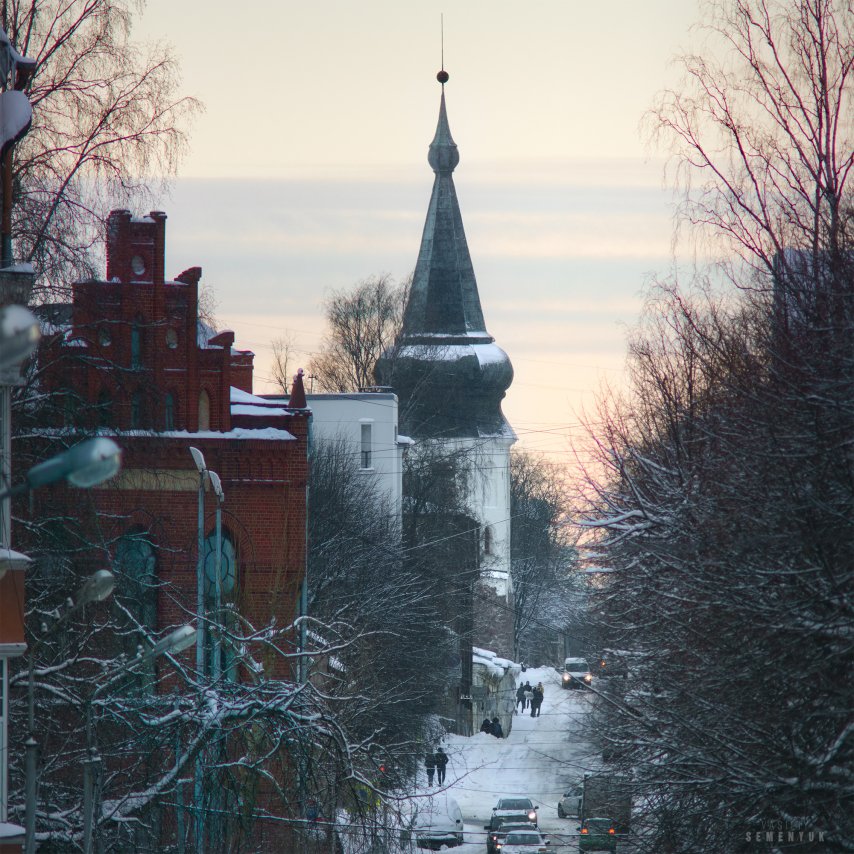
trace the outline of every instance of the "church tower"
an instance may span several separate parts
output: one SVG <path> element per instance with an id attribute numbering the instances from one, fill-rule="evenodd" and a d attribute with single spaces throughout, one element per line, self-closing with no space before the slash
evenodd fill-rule
<path id="1" fill-rule="evenodd" d="M 501 410 L 501 402 L 514 377 L 511 362 L 486 329 L 476 281 L 452 176 L 460 154 L 449 129 L 444 88 L 449 76 L 443 69 L 437 76 L 442 88 L 437 129 L 427 155 L 435 177 L 400 339 L 393 351 L 386 353 L 377 365 L 377 382 L 393 387 L 400 399 L 400 431 L 439 450 L 443 458 L 452 461 L 453 477 L 464 484 L 464 501 L 478 540 L 478 571 L 473 594 L 474 618 L 472 643 L 512 659 L 513 653 L 513 591 L 510 555 L 510 491 L 509 450 L 517 439 Z"/>

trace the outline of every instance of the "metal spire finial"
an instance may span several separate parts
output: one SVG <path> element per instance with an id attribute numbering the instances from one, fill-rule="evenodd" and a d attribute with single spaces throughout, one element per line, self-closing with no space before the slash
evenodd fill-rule
<path id="1" fill-rule="evenodd" d="M 449 77 L 448 73 L 444 70 L 444 38 L 443 17 L 443 13 L 440 13 L 440 35 L 441 57 L 441 70 L 437 74 L 437 79 L 441 84 L 444 90 L 444 84 L 448 81 Z"/>

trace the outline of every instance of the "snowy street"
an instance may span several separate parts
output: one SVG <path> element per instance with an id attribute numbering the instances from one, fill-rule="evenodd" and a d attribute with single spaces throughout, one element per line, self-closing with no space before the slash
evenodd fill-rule
<path id="1" fill-rule="evenodd" d="M 552 668 L 528 669 L 521 677 L 533 684 L 544 683 L 545 695 L 540 716 L 532 719 L 529 710 L 514 716 L 512 730 L 506 739 L 497 739 L 490 734 L 479 733 L 471 737 L 448 735 L 443 743 L 450 758 L 446 783 L 450 793 L 460 805 L 465 822 L 465 844 L 452 850 L 464 854 L 486 851 L 486 832 L 483 826 L 489 822 L 493 808 L 500 797 L 529 797 L 538 809 L 540 829 L 551 839 L 550 851 L 555 852 L 577 851 L 577 818 L 561 819 L 557 817 L 557 802 L 569 785 L 580 780 L 585 772 L 598 767 L 599 757 L 593 746 L 581 739 L 582 723 L 593 697 L 588 692 L 563 690 L 559 673 Z"/>

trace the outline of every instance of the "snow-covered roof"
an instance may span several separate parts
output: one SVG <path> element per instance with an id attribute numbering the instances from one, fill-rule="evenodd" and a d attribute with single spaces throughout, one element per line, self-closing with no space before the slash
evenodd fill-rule
<path id="1" fill-rule="evenodd" d="M 232 404 L 231 409 L 232 415 L 267 416 L 274 416 L 272 415 L 284 416 L 289 415 L 288 411 L 282 408 L 274 407 L 265 407 L 248 404 Z"/>
<path id="2" fill-rule="evenodd" d="M 500 678 L 502 677 L 509 671 L 515 674 L 521 673 L 521 666 L 517 663 L 498 656 L 492 651 L 475 647 L 472 648 L 473 658 L 473 664 L 482 666 L 486 668 L 493 677 Z"/>

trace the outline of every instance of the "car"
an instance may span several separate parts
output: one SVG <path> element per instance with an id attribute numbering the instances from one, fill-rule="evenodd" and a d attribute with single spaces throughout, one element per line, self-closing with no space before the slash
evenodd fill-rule
<path id="1" fill-rule="evenodd" d="M 501 818 L 507 816 L 524 814 L 527 820 L 536 826 L 538 818 L 536 808 L 530 798 L 509 797 L 499 799 L 493 810 L 493 818 Z"/>
<path id="2" fill-rule="evenodd" d="M 609 818 L 596 818 L 586 819 L 578 829 L 579 833 L 579 851 L 608 851 L 615 854 L 617 847 L 616 830 L 614 824 Z"/>
<path id="3" fill-rule="evenodd" d="M 593 677 L 588 664 L 586 660 L 582 658 L 567 657 L 564 663 L 564 671 L 562 677 L 562 687 L 566 689 L 576 689 L 584 687 L 589 687 L 592 682 Z"/>
<path id="4" fill-rule="evenodd" d="M 505 837 L 509 832 L 519 830 L 530 830 L 532 826 L 527 820 L 523 823 L 505 822 L 499 821 L 497 828 L 491 828 L 490 824 L 484 827 L 488 830 L 487 837 L 487 854 L 498 854 L 501 850 L 503 846 Z"/>
<path id="5" fill-rule="evenodd" d="M 419 847 L 438 851 L 444 846 L 453 847 L 461 845 L 464 840 L 464 823 L 460 808 L 456 800 L 445 792 L 441 792 L 419 802 L 413 824 L 413 830 L 416 842 Z"/>
<path id="6" fill-rule="evenodd" d="M 516 830 L 509 832 L 505 837 L 500 849 L 500 854 L 531 854 L 548 851 L 549 840 L 538 830 L 530 829 L 526 830 Z"/>
<path id="7" fill-rule="evenodd" d="M 557 813 L 559 818 L 565 818 L 571 816 L 579 817 L 581 810 L 581 806 L 583 794 L 583 786 L 580 784 L 576 784 L 565 792 L 563 796 L 559 801 L 557 807 Z"/>

